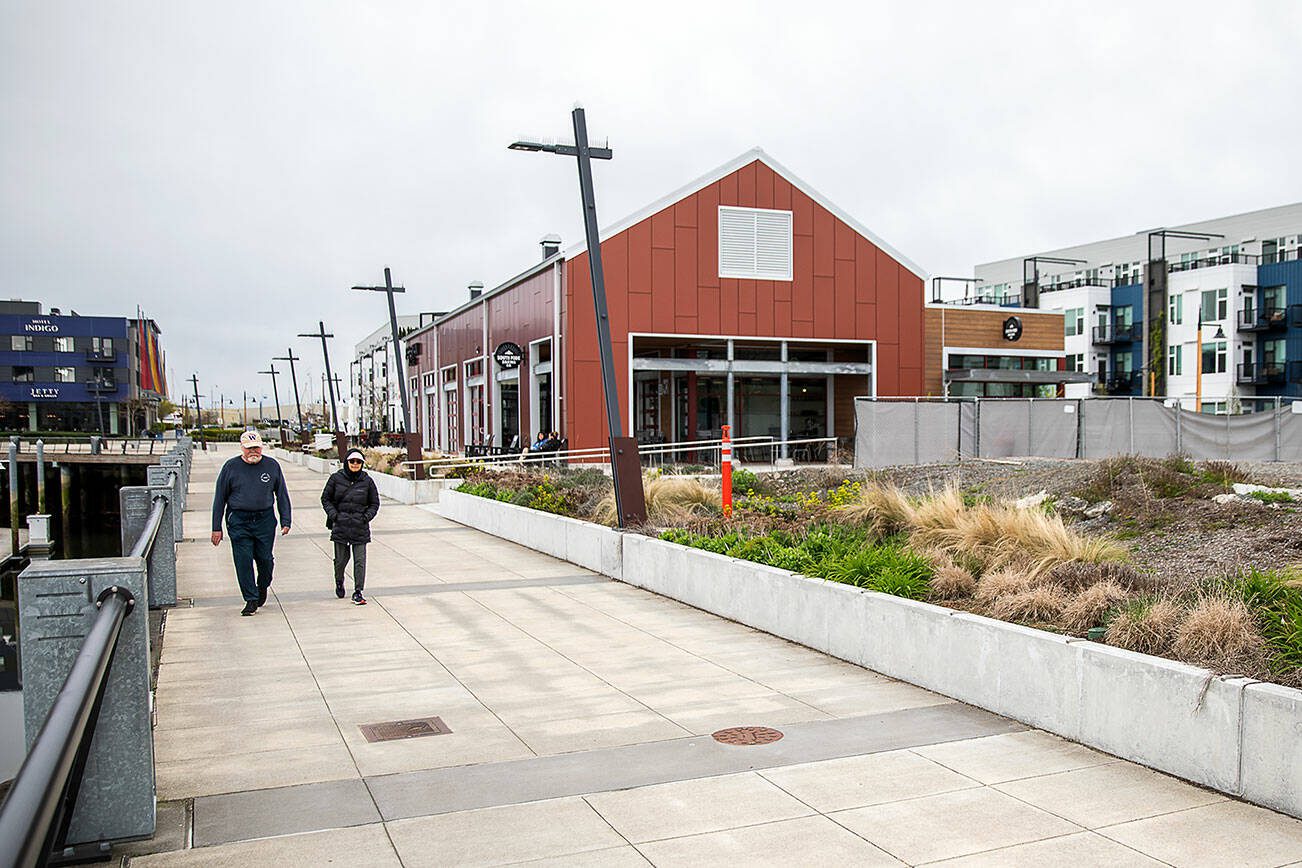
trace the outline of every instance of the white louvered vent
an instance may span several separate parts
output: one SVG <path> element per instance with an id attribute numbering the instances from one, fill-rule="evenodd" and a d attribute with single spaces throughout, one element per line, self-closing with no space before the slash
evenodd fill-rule
<path id="1" fill-rule="evenodd" d="M 720 277 L 792 281 L 792 213 L 787 211 L 719 206 L 719 273 Z"/>

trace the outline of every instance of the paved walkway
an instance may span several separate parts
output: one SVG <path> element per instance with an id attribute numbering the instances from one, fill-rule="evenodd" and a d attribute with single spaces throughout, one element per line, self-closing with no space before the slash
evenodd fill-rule
<path id="1" fill-rule="evenodd" d="M 797 864 L 1104 865 L 1302 865 L 1302 822 L 1247 805 L 695 610 L 439 518 L 427 509 L 386 502 L 375 524 L 365 608 L 335 599 L 319 493 L 325 479 L 293 465 L 285 468 L 296 510 L 294 532 L 279 540 L 273 598 L 254 618 L 242 618 L 228 548 L 208 545 L 208 495 L 225 450 L 196 457 L 180 565 L 180 593 L 194 602 L 168 614 L 156 702 L 160 834 L 134 851 L 169 850 L 130 858 L 130 865 L 483 865 L 528 862 L 561 865 Z M 361 725 L 438 716 L 449 734 L 369 743 Z M 763 747 L 720 745 L 709 733 L 741 724 L 777 727 L 785 737 Z"/>

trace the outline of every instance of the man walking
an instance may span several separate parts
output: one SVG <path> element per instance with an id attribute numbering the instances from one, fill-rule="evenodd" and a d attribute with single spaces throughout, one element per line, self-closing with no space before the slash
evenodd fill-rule
<path id="1" fill-rule="evenodd" d="M 229 533 L 236 575 L 245 604 L 241 614 L 250 617 L 266 600 L 274 563 L 272 551 L 277 523 L 277 510 L 282 535 L 289 533 L 291 522 L 291 507 L 285 481 L 278 462 L 262 455 L 263 441 L 258 432 L 250 429 L 240 436 L 241 455 L 226 461 L 218 477 L 213 501 L 211 542 L 215 547 L 222 542 L 222 520 L 224 515 Z"/>

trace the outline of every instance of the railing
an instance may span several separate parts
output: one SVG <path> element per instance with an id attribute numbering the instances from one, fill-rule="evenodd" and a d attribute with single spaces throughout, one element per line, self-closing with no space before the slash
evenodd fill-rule
<path id="1" fill-rule="evenodd" d="M 1092 332 L 1092 343 L 1101 345 L 1131 343 L 1142 339 L 1142 323 L 1138 323 L 1128 326 L 1094 326 Z"/>
<path id="2" fill-rule="evenodd" d="M 43 443 L 45 453 L 70 454 L 102 454 L 107 452 L 123 454 L 162 454 L 176 444 L 176 439 L 168 434 L 157 437 L 119 437 L 91 434 L 81 437 L 53 435 L 49 436 L 37 434 L 28 441 L 33 444 Z M 27 438 L 18 437 L 20 446 Z"/>
<path id="3" fill-rule="evenodd" d="M 98 611 L 65 682 L 13 783 L 0 813 L 0 868 L 21 868 L 46 864 L 51 854 L 61 852 L 75 809 L 80 781 L 86 764 L 114 653 L 126 618 L 135 606 L 135 598 L 125 588 L 109 587 L 96 600 Z"/>
<path id="4" fill-rule="evenodd" d="M 113 349 L 106 350 L 88 349 L 85 352 L 85 357 L 88 362 L 114 362 L 117 357 L 117 351 Z"/>
<path id="5" fill-rule="evenodd" d="M 1260 263 L 1261 257 L 1255 255 L 1240 253 L 1226 253 L 1222 254 L 1208 254 L 1181 261 L 1167 260 L 1168 273 L 1173 273 L 1231 264 L 1241 264 L 1256 265 Z"/>
<path id="6" fill-rule="evenodd" d="M 594 447 L 541 453 L 527 451 L 474 459 L 460 456 L 399 462 L 405 473 L 418 465 L 431 472 L 470 468 L 507 468 L 532 465 L 549 466 L 565 463 L 592 464 L 609 464 L 609 447 Z M 782 456 L 783 450 L 806 460 L 817 460 L 814 454 L 834 455 L 838 437 L 813 437 L 782 440 L 771 436 L 731 438 L 732 452 L 740 457 L 743 451 L 766 453 L 771 464 Z M 717 466 L 723 440 L 711 439 L 640 445 L 639 453 L 644 462 L 652 466 L 671 463 L 668 459 L 697 454 L 708 456 L 708 461 L 691 461 Z"/>
<path id="7" fill-rule="evenodd" d="M 188 460 L 182 450 L 189 450 L 189 443 L 178 444 L 170 466 L 166 458 L 157 472 L 159 487 L 122 490 L 124 504 L 130 491 L 152 496 L 148 516 L 126 557 L 144 559 L 144 572 L 122 572 L 121 566 L 99 576 L 111 576 L 113 582 L 94 597 L 95 613 L 73 661 L 55 697 L 0 810 L 0 868 L 13 868 L 104 859 L 111 855 L 112 832 L 93 831 L 93 840 L 69 844 L 74 822 L 80 815 L 78 799 L 83 790 L 125 780 L 108 747 L 94 745 L 102 707 L 107 709 L 104 726 L 121 736 L 121 725 L 130 726 L 132 708 L 145 740 L 151 737 L 148 731 L 148 696 L 122 697 L 122 689 L 108 690 L 110 680 L 125 686 L 134 664 L 149 657 L 139 644 L 131 645 L 139 654 L 126 652 L 124 674 L 113 676 L 114 660 L 127 625 L 142 590 L 154 597 L 152 566 L 163 556 L 174 566 L 175 552 L 154 552 L 155 543 L 165 526 L 170 534 L 183 503 Z M 77 561 L 34 561 L 19 581 L 26 587 L 39 587 L 38 597 L 79 575 L 80 587 L 90 579 L 89 591 L 94 594 L 96 567 L 77 568 Z M 57 656 L 34 654 L 33 675 L 48 683 L 58 678 Z M 87 801 L 82 811 L 117 814 L 119 803 L 101 804 L 103 797 Z M 136 826 L 116 837 L 136 837 L 153 831 L 152 818 L 147 829 Z M 68 639 L 59 635 L 41 636 L 40 627 L 22 631 L 36 643 L 45 638 Z M 124 783 L 139 807 L 139 780 Z M 148 643 L 139 625 L 135 626 L 130 643 Z M 153 768 L 147 767 L 149 787 L 145 797 L 153 802 Z M 105 818 L 97 816 L 94 822 L 79 820 L 99 831 Z M 42 694 L 36 682 L 28 685 L 34 697 Z M 118 583 L 136 583 L 137 594 Z M 153 758 L 148 740 L 142 752 Z M 175 511 L 166 525 L 169 506 Z M 133 682 L 148 684 L 148 677 Z M 64 614 L 77 615 L 75 607 Z"/>
<path id="8" fill-rule="evenodd" d="M 1098 277 L 1083 277 L 1064 281 L 1040 285 L 1040 292 L 1045 293 L 1074 288 L 1089 287 L 1111 288 L 1116 284 L 1116 280 Z"/>
<path id="9" fill-rule="evenodd" d="M 1283 383 L 1285 379 L 1285 368 L 1284 364 L 1272 363 L 1261 364 L 1252 362 L 1238 364 L 1236 374 L 1236 382 L 1244 384 L 1252 384 L 1265 385 Z"/>
<path id="10" fill-rule="evenodd" d="M 1288 326 L 1287 309 L 1282 307 L 1267 307 L 1254 310 L 1243 310 L 1238 313 L 1238 330 L 1243 331 L 1252 331 L 1256 332 L 1265 331 L 1286 330 Z"/>
<path id="11" fill-rule="evenodd" d="M 119 391 L 119 384 L 114 380 L 99 380 L 97 381 L 90 381 L 85 384 L 87 391 L 93 394 L 110 394 Z"/>
<path id="12" fill-rule="evenodd" d="M 1273 264 L 1302 259 L 1302 247 L 1283 250 L 1278 250 L 1273 253 L 1265 254 L 1261 255 L 1261 264 Z"/>

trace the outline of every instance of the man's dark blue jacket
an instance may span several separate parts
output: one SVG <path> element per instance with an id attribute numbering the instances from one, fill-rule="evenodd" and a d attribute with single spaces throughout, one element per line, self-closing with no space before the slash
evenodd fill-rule
<path id="1" fill-rule="evenodd" d="M 280 466 L 274 459 L 264 456 L 257 464 L 247 464 L 241 456 L 236 456 L 225 463 L 217 479 L 213 502 L 212 517 L 212 530 L 219 533 L 222 529 L 222 522 L 226 510 L 261 511 L 276 506 L 279 513 L 279 522 L 282 527 L 291 527 L 291 507 L 286 485 Z"/>

